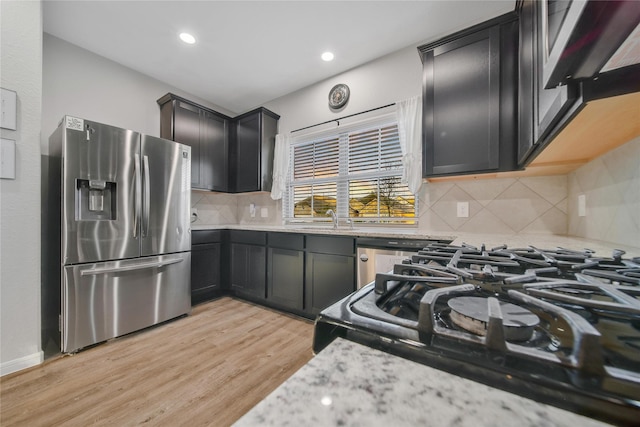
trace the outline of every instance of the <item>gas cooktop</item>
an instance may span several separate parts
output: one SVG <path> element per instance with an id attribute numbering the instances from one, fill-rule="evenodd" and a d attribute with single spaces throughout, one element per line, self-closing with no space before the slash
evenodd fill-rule
<path id="1" fill-rule="evenodd" d="M 318 352 L 336 337 L 342 337 L 562 408 L 613 423 L 637 425 L 640 419 L 640 258 L 624 258 L 625 252 L 616 249 L 609 256 L 600 256 L 589 250 L 577 251 L 560 248 L 542 249 L 531 246 L 522 248 L 457 246 L 434 243 L 394 267 L 392 272 L 377 274 L 375 281 L 323 311 L 317 318 L 314 339 L 314 351 Z"/>

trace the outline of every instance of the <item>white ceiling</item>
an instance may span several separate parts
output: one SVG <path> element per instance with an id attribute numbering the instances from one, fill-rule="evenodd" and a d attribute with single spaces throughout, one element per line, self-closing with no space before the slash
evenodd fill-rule
<path id="1" fill-rule="evenodd" d="M 44 0 L 44 31 L 55 36 L 209 101 L 235 113 L 241 113 L 284 95 L 405 47 L 426 42 L 513 10 L 515 1 L 242 1 L 70 1 Z M 197 44 L 189 46 L 178 40 L 177 34 L 186 30 L 197 37 Z M 321 53 L 328 50 L 335 52 L 335 60 L 327 64 L 320 59 Z"/>

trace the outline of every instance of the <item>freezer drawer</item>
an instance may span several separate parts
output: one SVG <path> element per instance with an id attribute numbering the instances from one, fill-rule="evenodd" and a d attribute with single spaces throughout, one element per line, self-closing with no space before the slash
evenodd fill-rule
<path id="1" fill-rule="evenodd" d="M 140 258 L 128 260 L 70 266 L 64 267 L 62 294 L 62 351 L 66 353 L 147 327 L 188 313 L 191 307 L 190 294 L 190 272 L 191 256 L 190 252 L 175 254 Z"/>

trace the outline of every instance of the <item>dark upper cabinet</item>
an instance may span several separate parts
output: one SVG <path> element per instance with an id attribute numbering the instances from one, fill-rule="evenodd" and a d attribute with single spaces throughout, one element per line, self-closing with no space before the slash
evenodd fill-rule
<path id="1" fill-rule="evenodd" d="M 177 96 L 169 93 L 158 100 L 161 110 L 161 137 L 183 143 L 192 147 L 192 162 L 191 166 L 192 188 L 219 191 L 228 191 L 228 168 L 229 130 L 230 118 L 226 116 Z"/>
<path id="2" fill-rule="evenodd" d="M 275 138 L 277 131 L 278 115 L 264 108 L 259 108 L 234 118 L 231 130 L 231 139 L 232 143 L 230 161 L 230 191 L 235 192 L 270 191 L 272 184 L 273 161 Z"/>
<path id="3" fill-rule="evenodd" d="M 203 143 L 201 149 L 202 154 L 200 167 L 204 188 L 216 191 L 224 192 L 228 190 L 228 162 L 229 134 L 228 129 L 230 121 L 205 110 L 201 123 L 203 132 Z"/>
<path id="4" fill-rule="evenodd" d="M 515 141 L 517 134 L 517 53 L 518 46 L 517 19 L 515 14 L 508 14 L 458 33 L 437 42 L 419 47 L 423 66 L 423 173 L 425 177 L 511 170 L 515 168 Z"/>
<path id="5" fill-rule="evenodd" d="M 224 192 L 239 192 L 270 191 L 272 185 L 273 157 L 279 116 L 263 107 L 232 118 L 170 93 L 157 100 L 161 108 L 161 137 L 183 143 L 192 147 L 192 188 Z"/>

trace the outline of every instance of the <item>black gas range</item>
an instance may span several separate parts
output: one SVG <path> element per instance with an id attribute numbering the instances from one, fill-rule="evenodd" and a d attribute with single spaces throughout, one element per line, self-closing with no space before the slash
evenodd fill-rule
<path id="1" fill-rule="evenodd" d="M 400 264 L 396 264 L 392 272 L 377 274 L 375 281 L 321 312 L 316 321 L 313 350 L 318 353 L 336 337 L 341 337 L 583 415 L 622 425 L 640 425 L 640 258 L 625 258 L 623 251 L 615 250 L 609 256 L 601 256 L 589 250 L 577 251 L 560 248 L 555 249 L 457 246 L 436 243 L 428 246 Z"/>

